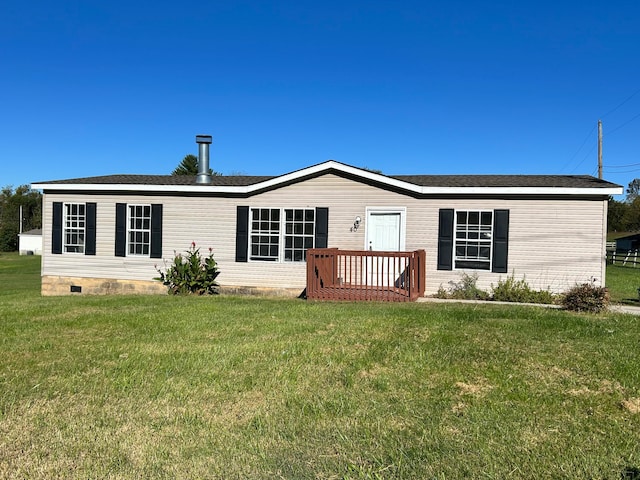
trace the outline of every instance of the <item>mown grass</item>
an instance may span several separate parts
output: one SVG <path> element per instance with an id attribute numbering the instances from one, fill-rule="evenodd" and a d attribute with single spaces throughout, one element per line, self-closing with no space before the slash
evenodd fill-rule
<path id="1" fill-rule="evenodd" d="M 636 268 L 628 266 L 616 265 L 607 265 L 606 279 L 606 283 L 609 290 L 612 302 L 639 306 L 639 295 L 638 288 L 640 288 L 640 268 Z"/>
<path id="2" fill-rule="evenodd" d="M 34 258 L 0 256 L 0 281 L 12 287 L 0 290 L 0 478 L 433 478 L 582 478 L 611 479 L 630 478 L 640 467 L 640 416 L 639 319 L 622 314 L 582 315 L 540 308 L 498 305 L 309 303 L 304 301 L 230 297 L 40 297 Z"/>

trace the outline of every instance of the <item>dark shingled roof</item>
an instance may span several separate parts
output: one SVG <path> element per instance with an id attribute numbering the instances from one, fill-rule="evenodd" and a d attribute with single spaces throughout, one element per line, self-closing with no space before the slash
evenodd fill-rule
<path id="1" fill-rule="evenodd" d="M 142 175 L 119 174 L 113 175 L 89 177 L 41 182 L 35 182 L 49 185 L 64 184 L 72 184 L 89 185 L 93 184 L 110 185 L 160 185 L 172 186 L 197 185 L 195 176 L 187 175 Z M 246 186 L 251 185 L 274 178 L 274 176 L 212 176 L 210 185 L 215 186 Z"/>
<path id="2" fill-rule="evenodd" d="M 618 185 L 586 175 L 387 175 L 390 178 L 424 187 L 546 187 L 575 188 L 607 188 L 618 187 Z M 195 176 L 183 175 L 174 176 L 170 175 L 133 175 L 123 174 L 39 182 L 33 182 L 48 185 L 66 184 L 93 185 L 145 185 L 174 186 L 197 185 Z M 210 186 L 248 186 L 276 178 L 278 176 L 212 176 Z"/>
<path id="3" fill-rule="evenodd" d="M 617 185 L 607 181 L 598 179 L 587 175 L 399 175 L 392 178 L 420 186 L 439 187 L 553 187 L 576 188 L 608 188 L 617 187 Z"/>

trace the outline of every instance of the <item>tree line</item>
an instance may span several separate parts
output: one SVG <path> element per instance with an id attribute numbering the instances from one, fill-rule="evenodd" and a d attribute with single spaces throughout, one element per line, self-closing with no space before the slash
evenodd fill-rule
<path id="1" fill-rule="evenodd" d="M 631 232 L 640 231 L 640 179 L 635 179 L 630 182 L 626 191 L 626 198 L 622 201 L 618 201 L 610 197 L 608 204 L 608 232 Z"/>
<path id="2" fill-rule="evenodd" d="M 22 231 L 25 232 L 32 229 L 41 228 L 42 214 L 42 195 L 40 192 L 33 190 L 27 185 L 22 185 L 14 189 L 12 186 L 4 186 L 0 192 L 0 252 L 15 251 L 18 249 L 18 236 L 20 228 L 20 214 L 22 211 Z"/>

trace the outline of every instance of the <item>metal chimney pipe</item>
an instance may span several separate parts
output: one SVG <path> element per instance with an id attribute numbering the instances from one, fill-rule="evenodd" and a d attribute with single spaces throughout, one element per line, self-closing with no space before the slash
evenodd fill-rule
<path id="1" fill-rule="evenodd" d="M 196 135 L 196 142 L 199 146 L 198 167 L 198 171 L 196 181 L 199 184 L 211 184 L 211 177 L 209 163 L 209 146 L 212 142 L 212 137 L 209 135 Z"/>

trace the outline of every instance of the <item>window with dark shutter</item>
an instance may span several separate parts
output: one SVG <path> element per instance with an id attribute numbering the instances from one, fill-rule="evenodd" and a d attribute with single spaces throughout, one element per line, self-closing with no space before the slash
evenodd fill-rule
<path id="1" fill-rule="evenodd" d="M 73 203 L 53 202 L 52 221 L 52 254 L 73 253 L 77 254 L 96 255 L 96 203 Z"/>
<path id="2" fill-rule="evenodd" d="M 489 270 L 496 273 L 508 273 L 508 265 L 509 210 L 465 210 L 441 209 L 439 213 L 438 257 L 437 270 L 470 269 Z"/>
<path id="3" fill-rule="evenodd" d="M 237 206 L 236 236 L 236 262 L 258 261 L 287 262 L 305 262 L 307 250 L 311 248 L 326 248 L 328 241 L 328 208 L 324 207 L 312 208 L 275 208 L 267 207 L 251 208 L 247 206 Z"/>
<path id="4" fill-rule="evenodd" d="M 115 256 L 148 256 L 152 258 L 162 258 L 163 204 L 132 204 L 116 203 Z"/>

